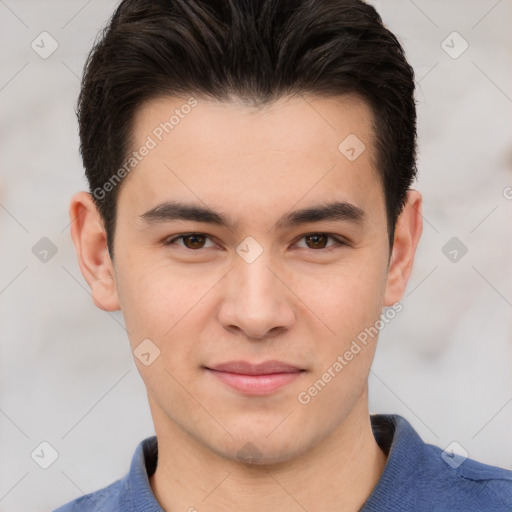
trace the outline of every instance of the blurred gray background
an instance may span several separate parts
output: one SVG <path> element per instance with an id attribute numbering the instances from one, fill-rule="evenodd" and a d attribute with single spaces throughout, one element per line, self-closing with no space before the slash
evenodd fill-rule
<path id="1" fill-rule="evenodd" d="M 0 333 L 0 511 L 48 511 L 69 500 L 102 487 L 125 475 L 137 443 L 154 433 L 144 387 L 132 359 L 121 313 L 108 314 L 95 307 L 79 269 L 69 232 L 68 203 L 73 192 L 87 188 L 78 151 L 77 127 L 74 110 L 83 63 L 96 35 L 118 3 L 110 0 L 68 1 L 0 0 L 0 37 L 2 53 L 0 72 L 0 166 Z M 386 0 L 374 3 L 390 29 L 398 35 L 416 72 L 419 125 L 419 189 L 424 195 L 424 231 L 401 313 L 382 330 L 370 381 L 371 413 L 399 413 L 409 420 L 426 442 L 465 451 L 475 460 L 512 469 L 512 348 L 511 333 L 512 289 L 512 144 L 511 1 Z"/>

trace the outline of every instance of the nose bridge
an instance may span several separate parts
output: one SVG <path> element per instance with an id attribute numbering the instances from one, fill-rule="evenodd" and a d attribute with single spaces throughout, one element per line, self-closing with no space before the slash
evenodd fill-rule
<path id="1" fill-rule="evenodd" d="M 227 274 L 228 284 L 221 309 L 220 320 L 225 326 L 236 326 L 244 331 L 249 337 L 263 337 L 270 330 L 277 327 L 289 326 L 293 319 L 293 310 L 289 300 L 287 288 L 276 275 L 280 273 L 274 269 L 276 265 L 273 259 L 271 251 L 265 249 L 253 239 L 242 242 L 237 248 L 238 255 L 235 259 L 232 270 Z"/>
<path id="2" fill-rule="evenodd" d="M 273 265 L 271 251 L 260 246 L 256 247 L 254 242 L 248 241 L 239 245 L 237 252 L 240 257 L 234 261 L 233 284 L 231 288 L 240 304 L 244 304 L 249 307 L 256 306 L 260 309 L 276 301 L 278 295 L 282 294 L 282 290 L 278 290 L 277 278 L 271 270 Z"/>

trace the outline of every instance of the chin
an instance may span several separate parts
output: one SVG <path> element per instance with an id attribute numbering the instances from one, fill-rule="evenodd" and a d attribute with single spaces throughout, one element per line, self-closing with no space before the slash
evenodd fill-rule
<path id="1" fill-rule="evenodd" d="M 272 465 L 289 461 L 302 453 L 302 449 L 296 445 L 290 445 L 286 442 L 295 437 L 290 435 L 284 436 L 275 436 L 273 440 L 268 439 L 268 432 L 260 436 L 254 435 L 242 437 L 237 440 L 230 439 L 229 444 L 224 450 L 220 450 L 216 449 L 217 454 L 232 461 L 242 463 L 249 466 L 259 466 Z"/>

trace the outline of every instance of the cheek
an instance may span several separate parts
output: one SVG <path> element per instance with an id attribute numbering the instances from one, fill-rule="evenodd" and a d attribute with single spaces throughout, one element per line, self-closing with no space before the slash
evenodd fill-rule
<path id="1" fill-rule="evenodd" d="M 339 348 L 348 342 L 367 326 L 373 325 L 378 318 L 383 306 L 386 278 L 385 270 L 375 262 L 367 262 L 363 253 L 360 258 L 355 258 L 350 262 L 335 266 L 324 274 L 320 275 L 305 274 L 297 279 L 302 290 L 300 295 L 309 308 L 324 325 L 328 334 L 336 341 L 333 345 Z"/>
<path id="2" fill-rule="evenodd" d="M 176 276 L 176 272 L 170 269 L 164 270 L 156 265 L 152 267 L 139 266 L 140 272 L 132 272 L 121 280 L 120 297 L 131 349 L 139 372 L 150 393 L 163 400 L 165 396 L 180 396 L 180 401 L 187 402 L 186 396 L 181 396 L 183 385 L 189 390 L 198 370 L 197 353 L 194 343 L 201 320 L 197 319 L 201 298 L 204 293 L 199 286 L 192 289 L 187 285 L 187 280 Z M 144 354 L 150 354 L 144 361 Z"/>
<path id="3" fill-rule="evenodd" d="M 326 417 L 326 426 L 335 426 L 351 409 L 355 403 L 366 390 L 368 374 L 373 360 L 379 331 L 376 327 L 382 311 L 385 286 L 385 274 L 374 261 L 373 266 L 361 258 L 360 265 L 350 265 L 332 272 L 329 278 L 324 280 L 319 284 L 319 280 L 310 280 L 307 296 L 307 304 L 330 330 L 323 329 L 327 334 L 322 336 L 319 343 L 318 329 L 310 333 L 311 339 L 315 339 L 316 357 L 311 376 L 301 389 L 296 401 L 309 412 L 304 421 L 314 423 L 313 417 Z"/>
<path id="4" fill-rule="evenodd" d="M 219 276 L 210 271 L 203 272 L 193 271 L 184 272 L 180 269 L 161 262 L 148 263 L 142 258 L 138 264 L 134 261 L 132 266 L 124 266 L 120 272 L 118 291 L 132 350 L 144 339 L 148 338 L 158 346 L 164 359 L 176 359 L 176 355 L 181 352 L 181 359 L 188 356 L 182 352 L 193 349 L 187 344 L 179 341 L 194 337 L 205 318 L 204 304 L 208 304 L 209 295 L 208 290 L 212 289 L 219 280 Z"/>
<path id="5" fill-rule="evenodd" d="M 134 262 L 119 263 L 117 286 L 120 302 L 132 346 L 144 338 L 159 339 L 164 331 L 170 330 L 181 312 L 182 303 L 179 299 L 181 295 L 180 282 L 174 282 L 156 267 Z"/>

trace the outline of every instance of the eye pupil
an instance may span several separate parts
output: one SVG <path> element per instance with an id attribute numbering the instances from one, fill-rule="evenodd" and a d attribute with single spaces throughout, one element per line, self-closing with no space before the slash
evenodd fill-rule
<path id="1" fill-rule="evenodd" d="M 200 234 L 193 234 L 189 235 L 183 236 L 183 240 L 185 244 L 188 248 L 195 249 L 200 248 L 204 242 L 205 236 Z M 190 245 L 186 243 L 186 240 L 191 240 L 189 239 L 196 240 L 196 242 L 192 242 L 192 247 L 188 246 Z M 197 243 L 198 238 L 199 239 L 199 243 Z"/>
<path id="2" fill-rule="evenodd" d="M 314 234 L 312 235 L 307 235 L 305 238 L 308 240 L 314 239 L 315 240 L 313 243 L 314 248 L 324 248 L 326 244 L 328 238 L 326 235 L 322 234 Z M 319 245 L 322 247 L 318 247 L 318 239 L 322 239 Z"/>

